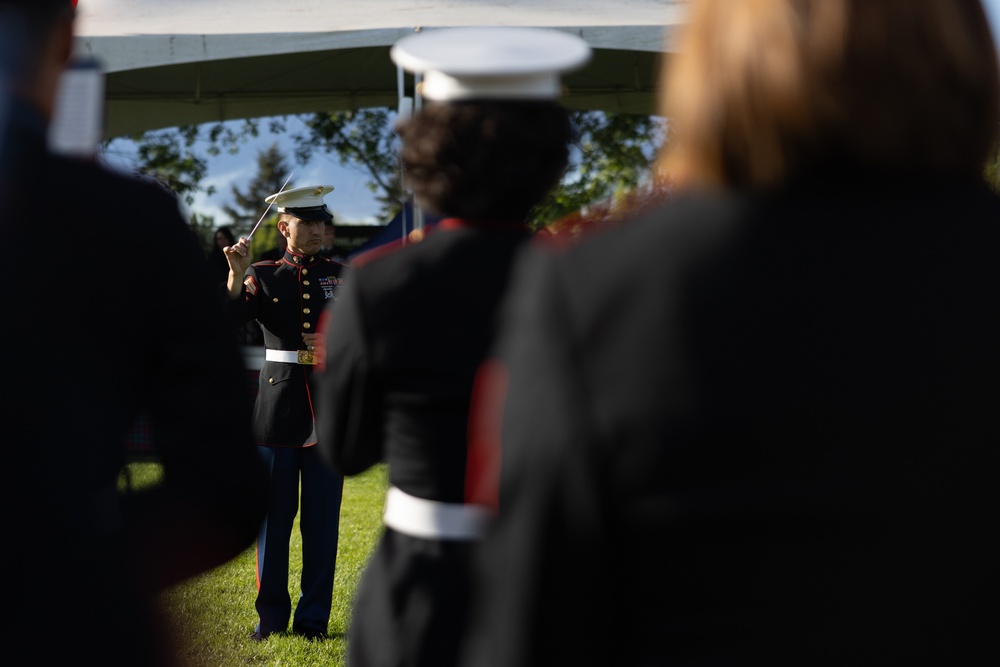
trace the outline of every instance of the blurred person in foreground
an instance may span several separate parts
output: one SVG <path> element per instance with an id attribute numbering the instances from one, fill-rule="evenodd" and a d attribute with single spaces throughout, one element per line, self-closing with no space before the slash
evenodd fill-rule
<path id="1" fill-rule="evenodd" d="M 347 662 L 351 667 L 407 666 L 448 667 L 455 664 L 468 613 L 470 555 L 491 513 L 466 492 L 467 418 L 477 369 L 490 347 L 512 263 L 530 239 L 527 215 L 565 173 L 573 131 L 567 110 L 559 104 L 560 72 L 581 67 L 590 56 L 587 44 L 573 35 L 547 30 L 468 28 L 425 32 L 397 42 L 390 54 L 402 68 L 424 74 L 422 109 L 399 125 L 404 178 L 421 206 L 444 218 L 403 243 L 394 243 L 355 257 L 338 298 L 324 313 L 325 363 L 315 377 L 320 451 L 336 469 L 354 476 L 383 461 L 388 467 L 389 488 L 384 508 L 384 531 L 359 586 L 350 626 Z"/>
<path id="2" fill-rule="evenodd" d="M 250 636 L 253 641 L 263 641 L 275 633 L 285 633 L 291 620 L 293 632 L 314 641 L 328 638 L 337 555 L 343 475 L 331 470 L 319 457 L 314 417 L 315 409 L 309 383 L 316 366 L 315 350 L 318 324 L 325 305 L 334 299 L 343 265 L 319 255 L 325 224 L 333 218 L 323 199 L 334 187 L 320 184 L 280 191 L 264 199 L 279 211 L 276 224 L 284 253 L 279 259 L 251 262 L 249 239 L 240 237 L 237 243 L 224 249 L 231 268 L 227 282 L 228 306 L 238 325 L 255 321 L 261 326 L 266 350 L 253 411 L 253 431 L 261 457 L 265 460 L 270 476 L 269 506 L 256 543 L 257 623 Z M 290 539 L 301 503 L 300 528 L 302 543 L 302 566 L 298 598 L 293 609 L 289 589 Z"/>
<path id="3" fill-rule="evenodd" d="M 996 540 L 1000 385 L 1000 199 L 983 185 L 983 162 L 997 138 L 1000 98 L 995 46 L 978 0 L 695 0 L 676 53 L 665 68 L 663 111 L 677 131 L 662 164 L 678 189 L 666 205 L 557 253 L 540 247 L 517 274 L 496 355 L 508 379 L 500 400 L 475 409 L 476 423 L 499 419 L 500 462 L 499 514 L 482 543 L 482 589 L 467 663 L 476 667 L 555 665 L 887 665 L 993 664 L 998 660 Z"/>
<path id="4" fill-rule="evenodd" d="M 9 258 L 0 342 L 7 354 L 6 368 L 16 380 L 3 400 L 5 462 L 3 467 L 5 600 L 11 607 L 4 626 L 13 638 L 41 637 L 31 650 L 45 664 L 73 664 L 89 659 L 103 665 L 171 665 L 177 653 L 157 604 L 160 591 L 225 563 L 251 545 L 264 511 L 266 476 L 251 439 L 244 369 L 199 243 L 183 220 L 176 200 L 157 186 L 107 171 L 92 161 L 55 155 L 46 147 L 57 84 L 73 48 L 74 10 L 69 0 L 0 1 L 0 30 L 3 34 L 3 121 L 0 125 L 0 187 L 5 235 L 19 233 L 23 243 Z M 125 437 L 141 409 L 146 411 L 163 477 L 151 487 L 119 489 L 126 463 Z M 96 238 L 103 253 L 81 263 L 78 248 L 92 246 Z"/>

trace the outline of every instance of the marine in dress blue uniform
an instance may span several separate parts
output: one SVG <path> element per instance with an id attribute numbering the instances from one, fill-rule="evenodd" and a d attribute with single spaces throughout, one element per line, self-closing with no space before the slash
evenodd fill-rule
<path id="1" fill-rule="evenodd" d="M 479 365 L 488 352 L 512 264 L 531 237 L 525 221 L 530 210 L 558 180 L 565 167 L 572 132 L 567 112 L 555 100 L 560 90 L 558 72 L 582 64 L 590 50 L 579 38 L 554 31 L 488 28 L 429 32 L 397 43 L 391 54 L 399 65 L 425 74 L 423 94 L 429 103 L 400 127 L 404 174 L 422 206 L 445 219 L 405 245 L 380 248 L 354 259 L 340 298 L 328 308 L 329 324 L 324 323 L 325 365 L 315 374 L 320 453 L 341 473 L 356 474 L 381 461 L 387 464 L 390 487 L 385 504 L 385 530 L 358 589 L 349 634 L 347 664 L 351 667 L 450 667 L 456 663 L 468 618 L 472 556 L 492 511 L 466 494 L 468 412 Z"/>
<path id="2" fill-rule="evenodd" d="M 255 605 L 260 619 L 251 637 L 258 640 L 287 629 L 293 611 L 288 590 L 289 542 L 301 495 L 302 571 L 300 597 L 295 608 L 291 631 L 313 638 L 326 637 L 332 601 L 343 477 L 319 460 L 309 384 L 315 364 L 313 340 L 323 306 L 333 299 L 343 265 L 319 255 L 324 224 L 333 218 L 322 200 L 333 186 L 309 186 L 281 192 L 266 198 L 279 208 L 279 232 L 289 241 L 281 259 L 257 262 L 247 267 L 242 285 L 236 285 L 230 276 L 230 304 L 240 323 L 255 319 L 261 326 L 266 350 L 253 415 L 253 430 L 259 450 L 270 471 L 270 498 L 268 514 L 260 529 L 256 547 L 256 572 L 258 591 Z M 235 273 L 248 258 L 245 238 L 228 252 Z"/>

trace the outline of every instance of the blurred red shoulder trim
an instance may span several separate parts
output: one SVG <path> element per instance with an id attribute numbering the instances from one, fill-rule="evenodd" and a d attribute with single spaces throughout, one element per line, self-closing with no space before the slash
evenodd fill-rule
<path id="1" fill-rule="evenodd" d="M 468 433 L 465 497 L 466 503 L 482 505 L 496 509 L 499 504 L 499 492 L 502 440 L 502 421 L 509 378 L 507 369 L 499 360 L 491 359 L 483 362 L 477 371 L 471 394 Z"/>

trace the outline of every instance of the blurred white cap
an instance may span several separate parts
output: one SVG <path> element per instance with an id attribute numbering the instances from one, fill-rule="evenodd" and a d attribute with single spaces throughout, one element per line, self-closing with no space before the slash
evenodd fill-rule
<path id="1" fill-rule="evenodd" d="M 485 99 L 556 99 L 561 95 L 560 73 L 580 68 L 590 60 L 591 49 L 583 39 L 572 34 L 551 29 L 503 27 L 470 27 L 432 30 L 404 37 L 389 50 L 392 60 L 404 69 L 423 75 L 422 96 L 428 100 L 441 101 Z"/>

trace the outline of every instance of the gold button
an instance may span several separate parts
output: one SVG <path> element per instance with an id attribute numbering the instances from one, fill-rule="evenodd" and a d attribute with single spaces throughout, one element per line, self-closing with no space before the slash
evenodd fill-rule
<path id="1" fill-rule="evenodd" d="M 309 280 L 305 280 L 301 283 L 306 286 L 310 285 L 310 281 Z"/>
<path id="2" fill-rule="evenodd" d="M 277 303 L 279 301 L 277 297 L 274 297 L 273 300 L 274 303 Z"/>
<path id="3" fill-rule="evenodd" d="M 310 314 L 311 310 L 308 308 L 304 308 L 303 311 L 304 314 Z"/>
<path id="4" fill-rule="evenodd" d="M 303 276 L 308 274 L 308 270 L 307 268 L 303 268 L 301 272 Z"/>
<path id="5" fill-rule="evenodd" d="M 303 299 L 307 299 L 311 298 L 309 293 L 304 293 L 302 296 Z"/>
<path id="6" fill-rule="evenodd" d="M 273 384 L 274 382 L 274 378 L 272 377 L 270 377 L 268 381 L 269 381 L 270 384 Z"/>
<path id="7" fill-rule="evenodd" d="M 306 322 L 304 323 L 303 324 L 303 328 L 307 329 L 311 328 L 311 324 L 307 322 Z"/>

